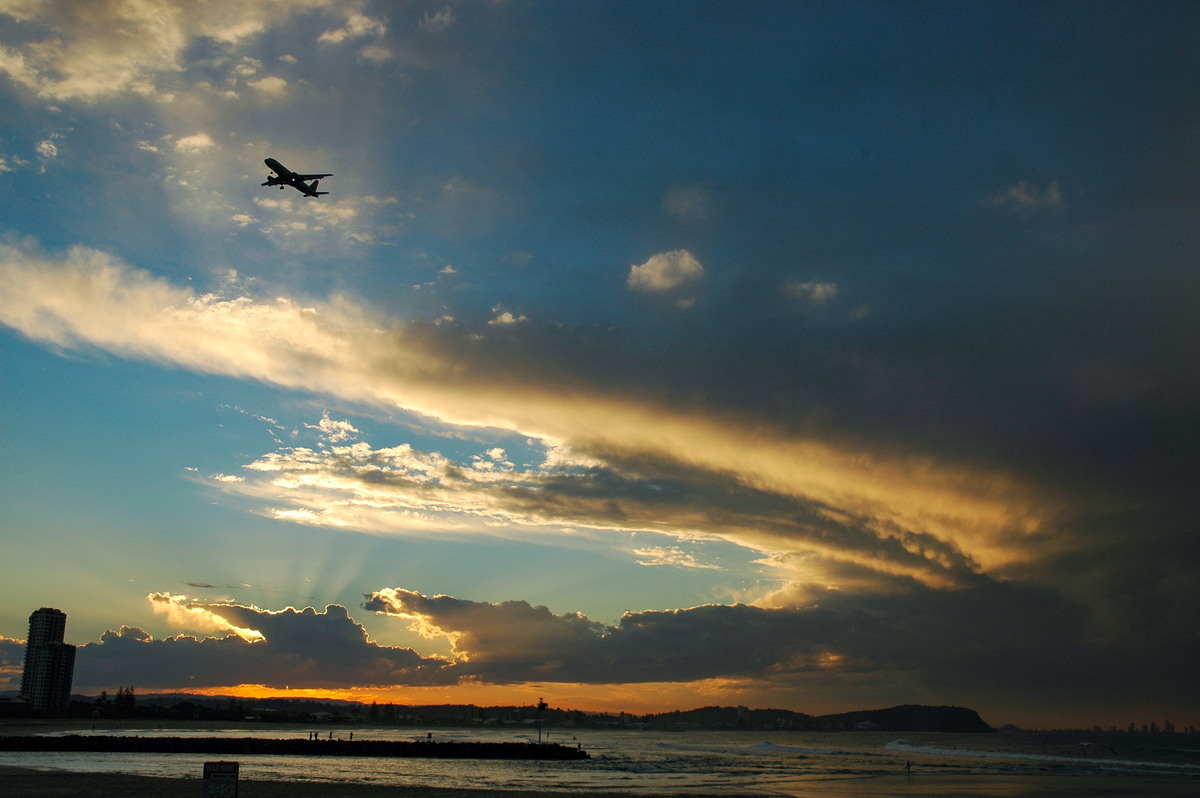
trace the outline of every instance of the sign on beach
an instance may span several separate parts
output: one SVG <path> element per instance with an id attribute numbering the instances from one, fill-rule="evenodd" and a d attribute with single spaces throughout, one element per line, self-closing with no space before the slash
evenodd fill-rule
<path id="1" fill-rule="evenodd" d="M 204 798 L 236 798 L 237 794 L 239 762 L 234 761 L 204 762 L 203 778 L 204 784 Z"/>

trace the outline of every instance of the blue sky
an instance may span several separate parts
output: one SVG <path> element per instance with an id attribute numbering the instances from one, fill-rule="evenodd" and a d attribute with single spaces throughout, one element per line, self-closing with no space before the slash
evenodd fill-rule
<path id="1" fill-rule="evenodd" d="M 967 704 L 996 724 L 1120 723 L 1200 714 L 1189 665 L 1200 653 L 1194 478 L 1200 335 L 1196 320 L 1200 145 L 1200 12 L 1190 3 L 844 3 L 240 2 L 211 7 L 167 0 L 73 2 L 0 1 L 0 552 L 0 687 L 16 687 L 28 613 L 43 605 L 67 611 L 80 689 L 310 690 L 403 702 L 547 699 L 558 706 L 633 711 L 727 703 L 821 712 L 911 702 Z M 262 185 L 269 156 L 300 172 L 331 172 L 319 200 Z"/>

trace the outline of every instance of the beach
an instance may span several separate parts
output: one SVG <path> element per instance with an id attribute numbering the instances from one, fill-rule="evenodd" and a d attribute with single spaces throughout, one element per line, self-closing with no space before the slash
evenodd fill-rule
<path id="1" fill-rule="evenodd" d="M 1165 795 L 1182 796 L 1200 794 L 1200 781 L 1186 778 L 1137 779 L 1126 777 L 1016 777 L 984 784 L 969 778 L 915 779 L 899 776 L 868 779 L 824 779 L 784 792 L 740 794 L 744 796 L 789 795 L 798 798 L 967 798 L 974 796 L 993 796 L 997 798 L 1086 798 L 1146 798 Z M 6 798 L 87 798 L 200 798 L 203 794 L 203 780 L 199 777 L 162 778 L 116 773 L 84 773 L 38 770 L 0 766 L 0 793 Z M 320 782 L 241 780 L 237 798 L 499 798 L 579 798 L 579 792 L 460 789 L 449 787 L 423 787 Z M 686 798 L 697 793 L 662 793 L 663 798 Z M 610 798 L 623 798 L 628 794 L 604 792 Z"/>
<path id="2" fill-rule="evenodd" d="M 1082 771 L 1083 760 L 966 760 L 961 757 L 886 751 L 889 737 L 877 735 L 778 735 L 775 742 L 763 741 L 760 734 L 703 732 L 680 734 L 579 732 L 580 743 L 595 756 L 590 762 L 541 763 L 373 759 L 363 760 L 297 756 L 247 756 L 242 758 L 237 798 L 521 798 L 539 796 L 546 798 L 684 796 L 827 798 L 952 798 L 974 796 L 1001 798 L 1102 798 L 1200 795 L 1200 773 L 1194 764 L 1165 765 L 1156 772 L 1130 773 L 1127 769 Z M 159 798 L 203 798 L 203 762 L 224 757 L 143 754 L 13 754 L 0 761 L 0 795 L 4 798 L 70 798 L 80 796 Z M 306 736 L 305 727 L 250 724 L 236 729 L 225 723 L 172 723 L 169 730 L 145 721 L 74 723 L 63 721 L 0 721 L 0 735 L 83 733 L 88 734 L 239 736 L 258 734 L 277 738 Z M 340 727 L 323 735 L 360 738 L 414 736 L 412 730 Z M 993 748 L 1028 743 L 1020 738 L 952 737 L 949 742 Z M 437 738 L 484 736 L 484 731 L 443 728 L 430 732 Z M 911 757 L 912 773 L 904 770 Z"/>
<path id="3" fill-rule="evenodd" d="M 199 777 L 162 778 L 115 773 L 77 773 L 61 771 L 44 771 L 0 766 L 0 793 L 6 798 L 65 798 L 100 796 L 107 798 L 196 798 L 203 795 L 203 780 Z M 540 796 L 551 798 L 568 798 L 569 793 L 527 792 L 318 782 L 293 782 L 240 780 L 238 798 L 385 798 L 495 798 L 499 794 L 513 798 Z"/>
<path id="4" fill-rule="evenodd" d="M 203 781 L 199 774 L 193 777 L 165 778 L 113 773 L 80 773 L 60 771 L 46 771 L 0 766 L 0 794 L 7 798 L 66 798 L 103 796 L 107 798 L 200 798 L 204 795 Z M 421 798 L 495 798 L 499 794 L 513 798 L 541 796 L 545 798 L 568 798 L 569 793 L 498 791 L 465 789 L 336 783 L 313 781 L 308 782 L 256 781 L 242 779 L 239 783 L 238 798 Z"/>

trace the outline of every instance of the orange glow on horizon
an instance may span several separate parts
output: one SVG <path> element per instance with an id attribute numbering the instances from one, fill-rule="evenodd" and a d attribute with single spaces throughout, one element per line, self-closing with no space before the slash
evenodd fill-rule
<path id="1" fill-rule="evenodd" d="M 279 688 L 256 684 L 161 691 L 169 693 L 257 699 L 270 698 L 288 698 L 310 700 L 338 700 L 407 706 L 454 704 L 485 706 L 530 706 L 543 698 L 552 708 L 614 714 L 624 712 L 637 715 L 689 709 L 716 704 L 745 704 L 771 693 L 771 686 L 762 683 L 712 679 L 689 683 L 587 684 L 547 684 L 529 683 L 502 685 L 469 683 L 453 685 L 417 687 Z M 811 711 L 811 708 L 796 707 L 796 711 Z"/>

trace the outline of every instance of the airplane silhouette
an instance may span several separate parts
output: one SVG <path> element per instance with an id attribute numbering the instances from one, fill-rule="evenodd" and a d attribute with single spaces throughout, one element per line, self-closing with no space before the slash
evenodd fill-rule
<path id="1" fill-rule="evenodd" d="M 276 174 L 267 176 L 267 181 L 260 185 L 265 186 L 277 186 L 282 190 L 287 186 L 292 186 L 306 196 L 311 197 L 316 197 L 330 193 L 317 190 L 319 179 L 331 176 L 331 174 L 301 174 L 290 171 L 275 159 L 267 157 L 264 162 Z M 311 184 L 304 181 L 312 180 Z"/>

